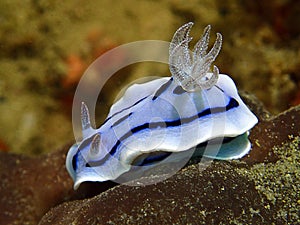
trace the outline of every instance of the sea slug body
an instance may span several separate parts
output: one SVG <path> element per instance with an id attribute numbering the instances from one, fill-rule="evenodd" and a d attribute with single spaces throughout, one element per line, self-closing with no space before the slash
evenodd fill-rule
<path id="1" fill-rule="evenodd" d="M 207 53 L 209 40 L 210 26 L 206 27 L 202 36 L 193 49 L 191 54 L 187 46 L 191 40 L 189 33 L 193 23 L 190 22 L 179 28 L 174 35 L 170 44 L 169 55 L 169 66 L 172 77 L 164 77 L 141 84 L 134 84 L 127 89 L 122 98 L 113 104 L 107 117 L 98 130 L 91 127 L 89 112 L 86 104 L 82 102 L 81 113 L 83 140 L 73 145 L 69 150 L 66 161 L 66 166 L 75 183 L 75 189 L 84 181 L 95 181 L 99 182 L 116 179 L 136 166 L 146 169 L 159 163 L 172 160 L 180 160 L 184 153 L 192 149 L 199 154 L 207 157 L 226 160 L 240 158 L 249 152 L 251 145 L 248 139 L 249 130 L 259 121 L 243 102 L 239 96 L 235 84 L 228 75 L 220 74 L 218 69 L 215 65 L 210 73 L 210 68 L 220 51 L 222 43 L 222 36 L 218 32 L 216 40 L 211 50 Z"/>

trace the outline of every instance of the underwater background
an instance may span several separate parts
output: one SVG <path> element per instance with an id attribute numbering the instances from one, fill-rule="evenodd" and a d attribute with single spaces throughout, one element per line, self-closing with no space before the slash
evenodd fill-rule
<path id="1" fill-rule="evenodd" d="M 270 117 L 300 104 L 300 2 L 295 0 L 230 0 L 226 1 L 218 0 L 147 0 L 107 1 L 76 0 L 72 1 L 0 0 L 0 153 L 1 164 L 7 160 L 5 154 L 16 153 L 20 155 L 40 157 L 46 153 L 54 153 L 74 142 L 72 123 L 72 102 L 74 93 L 82 74 L 95 59 L 107 51 L 122 44 L 142 40 L 159 40 L 170 41 L 177 28 L 190 21 L 195 22 L 191 34 L 197 41 L 205 26 L 212 24 L 212 33 L 220 32 L 223 36 L 223 44 L 222 49 L 215 63 L 222 73 L 230 75 L 239 89 L 256 96 L 264 105 L 260 119 Z M 235 173 L 247 173 L 251 179 L 256 179 L 260 186 L 269 179 L 275 179 L 269 174 L 281 174 L 292 187 L 285 183 L 284 189 L 293 188 L 293 194 L 284 194 L 288 198 L 280 200 L 291 203 L 282 207 L 282 211 L 277 209 L 276 218 L 287 218 L 284 223 L 299 221 L 300 204 L 299 163 L 299 140 L 295 134 L 300 133 L 300 124 L 294 124 L 292 137 L 288 132 L 291 142 L 277 149 L 289 149 L 288 153 L 277 153 L 281 157 L 289 157 L 290 164 L 284 164 L 275 172 L 270 168 L 264 168 L 264 176 L 256 175 L 262 173 L 259 165 L 249 171 L 239 166 Z M 100 93 L 96 110 L 97 128 L 105 118 L 110 106 L 121 89 L 135 79 L 147 76 L 170 76 L 168 65 L 146 62 L 126 67 L 112 77 Z M 41 212 L 33 211 L 34 216 L 25 217 L 29 224 L 34 224 L 50 207 Z M 276 191 L 268 189 L 268 200 L 273 201 L 277 198 Z M 273 129 L 276 134 L 287 128 L 279 122 Z M 2 164 L 0 174 L 8 173 L 10 167 Z M 108 62 L 108 67 L 123 58 L 121 56 Z M 290 117 L 299 122 L 299 113 Z M 222 164 L 222 170 L 230 171 L 227 166 Z M 0 204 L 7 204 L 6 200 L 1 199 Z M 253 207 L 252 213 L 260 214 Z M 292 173 L 291 177 L 284 176 Z M 62 166 L 59 170 L 66 170 Z M 51 207 L 59 204 L 55 202 Z M 270 143 L 269 148 L 274 147 Z M 278 187 L 272 183 L 272 187 Z M 286 217 L 287 212 L 291 213 Z"/>

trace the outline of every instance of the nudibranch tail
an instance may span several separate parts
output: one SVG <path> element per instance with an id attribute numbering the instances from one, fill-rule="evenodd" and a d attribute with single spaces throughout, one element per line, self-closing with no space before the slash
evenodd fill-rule
<path id="1" fill-rule="evenodd" d="M 213 76 L 209 77 L 208 76 L 211 64 L 213 63 L 219 53 L 221 49 L 222 43 L 222 35 L 219 33 L 217 33 L 217 37 L 215 42 L 213 46 L 210 51 L 206 53 L 208 48 L 209 40 L 209 36 L 211 27 L 209 24 L 204 30 L 204 32 L 201 38 L 194 47 L 193 53 L 191 55 L 188 48 L 188 44 L 192 39 L 189 35 L 190 30 L 193 24 L 191 22 L 184 25 L 177 30 L 174 35 L 170 45 L 169 52 L 169 63 L 170 71 L 176 82 L 181 85 L 184 90 L 188 92 L 193 92 L 198 91 L 202 89 L 208 89 L 215 85 L 217 81 L 218 77 L 218 69 L 214 66 L 213 72 Z"/>

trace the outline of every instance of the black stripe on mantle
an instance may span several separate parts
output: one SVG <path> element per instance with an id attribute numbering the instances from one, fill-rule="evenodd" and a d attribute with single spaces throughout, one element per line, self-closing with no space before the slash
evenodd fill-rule
<path id="1" fill-rule="evenodd" d="M 141 125 L 137 126 L 133 128 L 122 136 L 115 144 L 107 155 L 102 159 L 98 161 L 90 162 L 85 165 L 88 167 L 94 167 L 101 166 L 107 159 L 115 154 L 118 148 L 122 141 L 134 134 L 146 129 L 154 129 L 160 127 L 174 127 L 189 123 L 193 121 L 202 117 L 219 113 L 228 111 L 239 106 L 239 105 L 238 101 L 231 97 L 228 103 L 225 107 L 219 107 L 209 108 L 204 110 L 193 116 L 185 118 L 180 118 L 176 120 L 170 121 L 164 121 L 148 123 L 145 123 Z"/>

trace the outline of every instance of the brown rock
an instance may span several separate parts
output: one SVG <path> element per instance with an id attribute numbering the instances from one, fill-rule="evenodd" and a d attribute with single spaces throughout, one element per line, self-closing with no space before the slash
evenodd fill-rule
<path id="1" fill-rule="evenodd" d="M 262 223 L 263 219 L 266 223 L 272 222 L 272 208 L 264 209 L 268 202 L 263 196 L 256 191 L 254 183 L 234 172 L 234 167 L 228 162 L 214 162 L 210 167 L 201 173 L 197 165 L 192 165 L 181 171 L 169 179 L 154 185 L 150 185 L 142 187 L 134 187 L 123 185 L 118 186 L 93 198 L 80 201 L 70 202 L 65 203 L 47 213 L 40 222 L 41 225 L 52 224 L 164 224 L 216 224 L 223 223 L 227 224 L 231 221 L 244 222 L 255 224 Z M 260 212 L 255 214 L 251 210 Z"/>
<path id="2" fill-rule="evenodd" d="M 11 224 L 37 224 L 40 219 L 50 208 L 68 200 L 75 199 L 80 199 L 95 195 L 113 186 L 112 182 L 106 182 L 97 187 L 97 185 L 90 188 L 89 184 L 82 185 L 76 193 L 73 189 L 73 182 L 65 167 L 65 162 L 66 154 L 70 145 L 59 151 L 37 157 L 31 157 L 14 154 L 0 152 L 0 177 L 1 181 L 0 186 L 0 224 L 6 225 Z"/>
<path id="3" fill-rule="evenodd" d="M 72 189 L 72 181 L 69 177 L 64 166 L 65 160 L 64 150 L 53 154 L 50 154 L 35 158 L 12 154 L 9 154 L 0 152 L 0 176 L 1 180 L 0 187 L 0 224 L 36 224 L 44 213 L 46 212 L 52 207 L 68 199 L 73 190 Z"/>
<path id="4" fill-rule="evenodd" d="M 281 145 L 285 142 L 290 142 L 292 137 L 296 137 L 300 135 L 300 106 L 294 107 L 276 116 L 273 116 L 268 119 L 264 121 L 260 121 L 258 125 L 254 127 L 251 131 L 250 139 L 252 144 L 252 149 L 248 155 L 242 159 L 249 164 L 253 164 L 261 162 L 274 162 L 278 160 L 278 159 L 272 148 L 275 146 Z"/>

